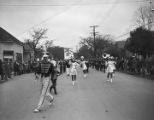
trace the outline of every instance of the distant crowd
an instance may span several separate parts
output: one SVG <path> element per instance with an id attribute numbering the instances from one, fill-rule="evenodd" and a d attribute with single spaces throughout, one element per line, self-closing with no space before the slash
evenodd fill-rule
<path id="1" fill-rule="evenodd" d="M 143 77 L 147 77 L 151 78 L 154 77 L 154 59 L 146 60 L 142 60 L 138 59 L 135 57 L 131 57 L 129 58 L 124 58 L 114 59 L 114 60 L 116 63 L 116 70 L 118 71 L 127 73 L 135 75 L 139 75 Z M 106 65 L 106 64 L 108 60 L 108 58 L 105 59 L 101 58 L 99 59 L 94 59 L 89 61 L 91 67 L 96 69 L 97 70 L 105 72 L 107 66 Z"/>
<path id="2" fill-rule="evenodd" d="M 24 63 L 23 61 L 23 63 L 15 61 L 16 62 L 12 62 L 4 61 L 0 60 L 0 75 L 1 81 L 4 81 L 12 78 L 12 76 L 15 76 L 27 73 L 33 72 L 33 66 L 31 62 L 26 62 Z"/>
<path id="3" fill-rule="evenodd" d="M 7 80 L 12 78 L 14 76 L 23 75 L 21 74 L 31 73 L 35 71 L 35 66 L 36 68 L 37 61 L 34 61 L 30 62 L 32 61 L 27 62 L 23 62 L 23 63 L 15 61 L 16 62 L 12 62 L 4 61 L 0 60 L 0 80 L 3 81 L 7 81 Z M 58 60 L 60 61 L 56 61 L 58 62 L 60 74 L 64 73 L 66 70 L 66 61 L 62 60 Z"/>
<path id="4" fill-rule="evenodd" d="M 140 60 L 135 57 L 131 57 L 126 59 L 122 58 L 118 59 L 114 59 L 114 60 L 116 64 L 116 70 L 118 71 L 127 73 L 132 74 L 139 75 L 145 77 L 150 77 L 150 78 L 154 76 L 154 60 L 150 60 L 146 61 Z M 0 60 L 0 79 L 1 81 L 5 81 L 12 78 L 13 76 L 17 76 L 22 74 L 34 72 L 35 71 L 35 67 L 37 63 L 37 61 L 30 62 L 25 62 L 21 63 L 16 61 L 14 62 L 8 62 Z M 108 58 L 99 58 L 95 59 L 87 59 L 88 62 L 86 64 L 88 69 L 90 67 L 97 70 L 97 71 L 101 71 L 105 73 L 107 68 L 106 64 L 108 60 Z M 65 73 L 67 68 L 69 65 L 67 60 L 58 60 L 56 61 L 59 67 L 60 74 Z"/>

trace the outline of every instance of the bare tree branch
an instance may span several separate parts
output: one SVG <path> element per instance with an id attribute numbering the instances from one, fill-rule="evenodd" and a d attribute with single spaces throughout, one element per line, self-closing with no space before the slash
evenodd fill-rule
<path id="1" fill-rule="evenodd" d="M 152 23 L 154 23 L 154 15 L 152 14 L 151 7 L 149 6 L 140 6 L 136 12 L 135 13 L 135 17 L 136 21 L 135 21 L 138 26 L 141 26 L 149 30 L 151 30 L 152 26 Z"/>
<path id="2" fill-rule="evenodd" d="M 47 51 L 53 44 L 53 40 L 46 40 L 45 44 L 44 44 L 46 48 Z"/>
<path id="3" fill-rule="evenodd" d="M 28 44 L 31 49 L 32 47 L 32 49 L 34 52 L 35 58 L 36 56 L 38 46 L 39 48 L 40 42 L 41 40 L 48 37 L 46 35 L 47 29 L 39 28 L 41 29 L 35 29 L 30 33 L 31 39 L 26 39 L 26 41 Z"/>

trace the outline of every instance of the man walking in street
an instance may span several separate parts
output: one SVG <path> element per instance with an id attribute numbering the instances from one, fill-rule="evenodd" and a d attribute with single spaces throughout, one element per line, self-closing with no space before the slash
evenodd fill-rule
<path id="1" fill-rule="evenodd" d="M 54 98 L 53 97 L 50 92 L 51 81 L 50 79 L 52 78 L 49 78 L 53 75 L 54 69 L 54 68 L 53 64 L 48 61 L 48 55 L 44 54 L 46 55 L 43 55 L 43 60 L 40 64 L 39 67 L 38 74 L 40 74 L 41 78 L 40 80 L 41 92 L 40 98 L 36 109 L 34 109 L 35 114 L 36 113 L 41 111 L 41 108 L 43 104 L 46 97 L 47 96 L 48 96 L 50 104 L 51 105 L 53 101 Z"/>
<path id="2" fill-rule="evenodd" d="M 53 88 L 55 95 L 57 95 L 57 87 L 56 89 L 57 83 L 57 79 L 60 72 L 59 70 L 58 72 L 57 63 L 52 57 L 51 63 L 54 65 L 54 71 L 52 75 L 51 80 L 52 84 L 50 88 L 50 91 L 51 93 Z"/>
<path id="3" fill-rule="evenodd" d="M 66 63 L 66 72 L 67 76 L 70 76 L 70 63 L 71 65 L 70 60 L 67 60 Z"/>

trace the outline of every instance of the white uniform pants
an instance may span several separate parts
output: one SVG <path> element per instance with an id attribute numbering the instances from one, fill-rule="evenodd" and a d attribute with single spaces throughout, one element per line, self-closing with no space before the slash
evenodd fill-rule
<path id="1" fill-rule="evenodd" d="M 50 98 L 47 100 L 52 100 L 53 98 L 53 97 L 50 93 L 50 91 L 51 81 L 49 77 L 44 77 L 42 78 L 41 79 L 40 84 L 40 88 L 41 92 L 40 90 L 41 93 L 39 101 L 37 107 L 37 109 L 40 109 L 46 97 Z"/>
<path id="2" fill-rule="evenodd" d="M 67 75 L 70 75 L 70 68 L 66 68 L 66 71 Z"/>

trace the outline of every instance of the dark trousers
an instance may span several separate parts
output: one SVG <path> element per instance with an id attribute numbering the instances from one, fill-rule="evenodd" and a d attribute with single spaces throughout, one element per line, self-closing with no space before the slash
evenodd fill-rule
<path id="1" fill-rule="evenodd" d="M 113 74 L 114 73 L 108 73 L 107 76 L 108 80 L 110 77 L 112 80 Z"/>
<path id="2" fill-rule="evenodd" d="M 5 79 L 4 78 L 4 74 L 2 73 L 0 73 L 1 77 L 1 80 Z"/>
<path id="3" fill-rule="evenodd" d="M 72 81 L 76 81 L 76 75 L 72 75 Z"/>
<path id="4" fill-rule="evenodd" d="M 50 87 L 50 91 L 51 93 L 52 89 L 54 89 L 54 93 L 57 94 L 57 90 L 56 87 L 57 83 L 57 79 L 50 80 L 52 81 L 52 86 Z"/>

